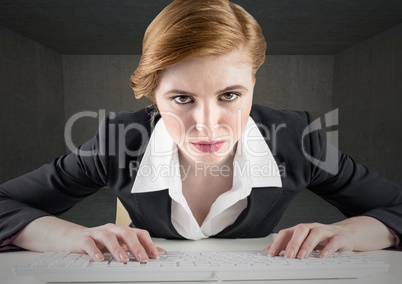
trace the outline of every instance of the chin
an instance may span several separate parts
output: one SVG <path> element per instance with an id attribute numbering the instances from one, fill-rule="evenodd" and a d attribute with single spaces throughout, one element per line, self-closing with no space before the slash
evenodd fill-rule
<path id="1" fill-rule="evenodd" d="M 228 158 L 233 157 L 232 155 L 228 155 L 227 153 L 210 153 L 208 154 L 202 153 L 202 155 L 196 156 L 191 156 L 194 162 L 205 165 L 214 166 L 212 165 L 217 165 L 219 166 L 223 164 Z"/>
<path id="2" fill-rule="evenodd" d="M 193 157 L 193 160 L 196 162 L 211 165 L 216 164 L 224 160 L 224 157 L 219 157 L 213 154 L 209 154 L 208 156 L 198 157 Z"/>

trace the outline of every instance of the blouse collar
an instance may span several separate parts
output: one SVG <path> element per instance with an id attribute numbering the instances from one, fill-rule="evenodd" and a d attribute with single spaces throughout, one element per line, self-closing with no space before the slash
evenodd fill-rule
<path id="1" fill-rule="evenodd" d="M 180 180 L 180 166 L 178 156 L 178 147 L 168 133 L 162 117 L 157 123 L 152 133 L 148 144 L 138 169 L 131 193 L 140 193 L 151 192 L 169 189 L 170 193 L 174 194 L 175 189 Z M 233 184 L 249 184 L 252 188 L 263 187 L 282 187 L 281 175 L 277 164 L 265 140 L 253 119 L 249 117 L 247 125 L 237 145 L 235 157 L 233 162 L 234 170 L 234 175 Z M 246 197 L 249 192 L 242 192 Z"/>

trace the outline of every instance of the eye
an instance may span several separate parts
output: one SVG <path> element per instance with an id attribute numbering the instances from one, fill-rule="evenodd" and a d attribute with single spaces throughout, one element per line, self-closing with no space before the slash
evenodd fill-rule
<path id="1" fill-rule="evenodd" d="M 182 96 L 177 96 L 172 98 L 176 103 L 181 104 L 187 104 L 192 102 L 193 101 L 189 96 L 181 95 Z"/>
<path id="2" fill-rule="evenodd" d="M 223 101 L 228 101 L 228 102 L 236 100 L 239 96 L 240 98 L 240 94 L 231 92 L 227 93 L 225 93 L 221 95 L 219 99 Z"/>

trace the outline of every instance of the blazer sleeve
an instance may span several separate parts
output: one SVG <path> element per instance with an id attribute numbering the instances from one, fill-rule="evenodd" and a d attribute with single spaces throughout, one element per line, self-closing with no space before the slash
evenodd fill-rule
<path id="1" fill-rule="evenodd" d="M 321 137 L 319 132 L 311 129 L 309 135 L 305 136 L 304 144 L 313 158 L 310 163 L 311 169 L 311 179 L 307 188 L 322 197 L 335 206 L 344 214 L 348 217 L 361 215 L 370 216 L 377 219 L 383 223 L 400 237 L 402 234 L 402 186 L 399 185 L 371 171 L 365 166 L 358 163 L 350 157 L 328 143 Z M 307 114 L 308 125 L 312 125 L 310 116 Z"/>
<path id="2" fill-rule="evenodd" d="M 0 187 L 0 246 L 6 240 L 15 235 L 29 223 L 37 218 L 52 215 L 58 215 L 66 211 L 72 207 L 78 202 L 84 198 L 94 193 L 99 189 L 107 185 L 107 157 L 105 154 L 105 140 L 107 129 L 107 118 L 105 117 L 101 123 L 98 132 L 93 138 L 82 145 L 74 152 L 60 157 L 48 164 L 44 165 L 33 171 L 4 183 Z"/>

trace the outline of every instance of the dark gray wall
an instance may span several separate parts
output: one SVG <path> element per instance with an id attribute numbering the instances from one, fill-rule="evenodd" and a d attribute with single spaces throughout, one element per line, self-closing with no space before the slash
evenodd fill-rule
<path id="1" fill-rule="evenodd" d="M 333 91 L 332 93 L 333 81 L 333 56 L 291 55 L 268 55 L 265 63 L 260 69 L 257 74 L 257 80 L 255 88 L 255 102 L 268 106 L 280 109 L 288 109 L 308 111 L 315 117 L 321 116 L 332 109 Z"/>
<path id="2" fill-rule="evenodd" d="M 0 183 L 34 169 L 60 155 L 64 153 L 64 148 L 63 130 L 64 124 L 62 59 L 61 55 L 35 42 L 5 28 L 0 26 L 0 136 Z"/>
<path id="3" fill-rule="evenodd" d="M 120 55 L 116 56 L 110 55 L 92 55 L 72 56 L 64 55 L 63 60 L 64 90 L 65 97 L 64 101 L 65 119 L 67 121 L 75 114 L 84 111 L 98 112 L 101 115 L 111 111 L 117 112 L 119 111 L 138 110 L 150 104 L 150 101 L 145 98 L 139 100 L 135 99 L 133 92 L 129 84 L 129 77 L 138 65 L 139 55 Z M 94 135 L 99 123 L 99 118 L 92 118 L 87 116 L 76 121 L 73 126 L 72 130 L 73 140 L 76 145 L 84 142 Z"/>
<path id="4" fill-rule="evenodd" d="M 402 24 L 401 24 L 355 46 L 335 56 L 334 79 L 334 106 L 339 107 L 340 124 L 339 122 L 340 148 L 363 164 L 402 185 L 402 148 L 401 143 L 402 137 Z"/>

